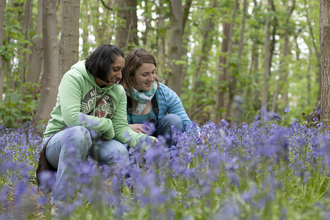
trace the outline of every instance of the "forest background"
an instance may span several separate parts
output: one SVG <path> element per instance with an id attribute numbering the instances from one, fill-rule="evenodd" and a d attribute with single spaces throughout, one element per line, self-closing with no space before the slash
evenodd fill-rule
<path id="1" fill-rule="evenodd" d="M 179 95 L 190 118 L 198 123 L 203 124 L 210 120 L 216 123 L 223 119 L 233 122 L 252 122 L 259 113 L 261 108 L 267 109 L 269 115 L 276 113 L 282 114 L 285 108 L 289 106 L 293 117 L 301 122 L 309 120 L 318 114 L 308 115 L 314 109 L 330 109 L 328 101 L 318 102 L 329 96 L 321 84 L 322 74 L 329 74 L 329 67 L 321 69 L 323 63 L 325 67 L 330 58 L 324 55 L 324 51 L 329 47 L 329 41 L 322 41 L 322 36 L 329 40 L 330 14 L 330 4 L 328 0 L 166 0 L 104 0 L 98 1 L 76 0 L 0 0 L 0 122 L 8 127 L 16 127 L 26 121 L 32 121 L 35 125 L 48 120 L 56 101 L 57 88 L 64 73 L 79 60 L 83 60 L 100 44 L 112 43 L 121 47 L 126 55 L 132 48 L 142 47 L 154 54 L 158 61 L 157 71 L 160 76 L 166 79 L 165 83 Z M 323 119 L 329 118 L 330 111 L 323 111 Z M 329 83 L 322 84 L 328 88 Z"/>

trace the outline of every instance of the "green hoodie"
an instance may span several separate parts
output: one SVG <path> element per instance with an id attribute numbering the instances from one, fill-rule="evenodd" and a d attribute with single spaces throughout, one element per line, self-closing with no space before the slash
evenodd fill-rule
<path id="1" fill-rule="evenodd" d="M 56 105 L 51 113 L 51 117 L 44 133 L 44 137 L 47 137 L 55 133 L 66 126 L 70 127 L 80 125 L 91 128 L 90 127 L 93 123 L 92 130 L 105 139 L 109 140 L 114 138 L 122 143 L 129 143 L 129 146 L 133 147 L 139 142 L 140 138 L 147 138 L 148 136 L 144 134 L 134 132 L 128 125 L 126 113 L 126 94 L 124 88 L 118 84 L 101 88 L 97 85 L 94 79 L 94 76 L 87 72 L 85 65 L 85 61 L 80 61 L 71 67 L 71 68 L 63 77 L 59 86 L 59 90 Z M 97 99 L 99 99 L 105 92 L 105 95 L 102 100 L 96 108 L 94 108 Z M 149 136 L 150 140 L 148 141 L 154 141 L 154 137 Z M 93 109 L 95 110 L 89 115 L 85 115 Z"/>

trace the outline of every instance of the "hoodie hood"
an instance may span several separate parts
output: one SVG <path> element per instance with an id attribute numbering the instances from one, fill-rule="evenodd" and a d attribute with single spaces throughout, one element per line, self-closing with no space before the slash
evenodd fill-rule
<path id="1" fill-rule="evenodd" d="M 96 88 L 97 91 L 106 91 L 112 88 L 114 86 L 108 86 L 102 87 L 102 88 L 97 85 L 95 81 L 94 76 L 88 72 L 85 66 L 85 61 L 79 61 L 74 65 L 70 68 L 76 70 L 81 73 L 84 78 L 90 83 L 92 84 L 94 88 Z"/>

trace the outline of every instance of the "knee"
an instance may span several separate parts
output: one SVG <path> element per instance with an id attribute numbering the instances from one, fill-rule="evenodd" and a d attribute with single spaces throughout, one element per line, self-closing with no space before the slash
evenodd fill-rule
<path id="1" fill-rule="evenodd" d="M 117 153 L 116 151 L 116 153 L 121 156 L 127 158 L 129 157 L 129 154 L 127 149 L 124 145 L 120 143 L 116 148 Z"/>
<path id="2" fill-rule="evenodd" d="M 168 126 L 175 126 L 178 130 L 182 130 L 183 126 L 182 127 L 183 122 L 181 118 L 178 115 L 174 114 L 168 114 L 163 118 L 164 120 L 164 124 L 166 124 Z"/>
<path id="3" fill-rule="evenodd" d="M 99 155 L 98 153 L 99 159 L 99 164 L 103 165 L 104 164 L 110 164 L 118 162 L 123 159 L 125 160 L 129 158 L 129 154 L 127 149 L 124 145 L 119 142 L 113 145 L 111 149 L 107 149 L 103 148 L 99 150 Z"/>
<path id="4" fill-rule="evenodd" d="M 63 145 L 67 145 L 72 146 L 76 149 L 84 150 L 88 150 L 88 149 L 92 144 L 91 134 L 87 128 L 80 126 L 73 126 L 75 127 L 68 128 L 64 136 L 63 135 L 62 143 Z"/>

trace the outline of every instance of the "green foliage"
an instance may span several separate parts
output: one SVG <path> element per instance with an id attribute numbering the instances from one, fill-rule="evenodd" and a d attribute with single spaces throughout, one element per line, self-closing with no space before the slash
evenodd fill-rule
<path id="1" fill-rule="evenodd" d="M 0 123 L 8 127 L 12 127 L 16 128 L 21 124 L 27 121 L 32 121 L 34 114 L 37 109 L 40 96 L 39 94 L 35 95 L 26 94 L 22 95 L 16 92 L 9 92 L 5 94 L 5 98 L 1 104 L 0 102 Z M 32 90 L 39 85 L 37 84 L 26 83 L 24 85 L 26 89 L 30 89 Z"/>
<path id="2" fill-rule="evenodd" d="M 238 64 L 238 46 L 241 33 L 243 10 L 243 1 L 238 1 L 239 7 L 235 16 L 231 42 L 232 50 L 229 58 L 229 53 L 221 50 L 224 38 L 223 23 L 231 24 L 235 0 L 217 1 L 217 7 L 212 7 L 213 0 L 197 0 L 192 2 L 182 38 L 182 49 L 184 53 L 176 64 L 182 64 L 184 76 L 181 99 L 187 112 L 194 111 L 196 106 L 206 106 L 199 112 L 209 114 L 205 120 L 200 117 L 192 118 L 199 123 L 203 123 L 226 111 L 226 106 L 216 107 L 217 91 L 225 92 L 224 103 L 228 102 L 229 85 L 233 82 L 233 78 L 229 79 L 225 72 L 229 64 L 230 76 L 237 79 L 235 95 L 241 97 L 240 109 L 243 109 L 243 113 L 237 112 L 233 104 L 232 109 L 232 117 L 237 121 L 252 121 L 260 109 L 264 82 L 265 38 L 266 34 L 265 30 L 266 18 L 270 17 L 270 31 L 275 30 L 275 16 L 278 23 L 275 35 L 274 53 L 272 58 L 268 92 L 268 102 L 270 110 L 278 81 L 281 67 L 284 78 L 279 84 L 281 88 L 276 105 L 275 112 L 282 112 L 285 107 L 290 106 L 298 115 L 302 112 L 309 113 L 314 107 L 318 94 L 319 84 L 317 76 L 320 70 L 316 51 L 320 53 L 319 32 L 319 0 L 306 0 L 307 8 L 304 0 L 297 0 L 295 9 L 287 25 L 286 20 L 292 1 L 279 0 L 274 2 L 275 11 L 267 5 L 267 1 L 248 1 L 248 7 L 245 26 L 243 51 L 241 59 Z M 169 0 L 151 1 L 137 0 L 139 47 L 144 48 L 154 54 L 157 60 L 157 71 L 162 77 L 166 78 L 171 66 L 169 62 L 168 49 L 169 30 L 171 25 L 169 18 L 170 13 Z M 9 64 L 4 76 L 4 93 L 19 93 L 20 83 L 25 80 L 20 78 L 21 69 L 26 67 L 29 63 L 24 61 L 24 55 L 31 52 L 25 45 L 31 45 L 30 40 L 26 39 L 22 25 L 25 1 L 14 0 L 6 4 L 5 15 L 5 31 L 4 46 L 0 48 L 0 54 Z M 99 45 L 105 43 L 116 43 L 116 29 L 126 27 L 125 21 L 118 17 L 119 5 L 112 0 L 105 3 L 114 10 L 108 10 L 98 1 L 92 1 L 82 0 L 80 7 L 80 36 L 82 41 L 79 53 L 82 61 Z M 289 30 L 289 54 L 283 59 L 284 34 L 287 26 Z M 204 39 L 208 21 L 210 17 L 215 24 Z M 33 22 L 36 24 L 37 4 L 32 4 Z M 313 41 L 307 19 L 308 14 L 314 37 Z M 32 41 L 35 37 L 34 29 L 29 32 Z M 227 59 L 225 64 L 220 64 L 220 58 Z M 253 56 L 258 58 L 256 70 Z M 147 21 L 151 24 L 145 35 Z M 136 45 L 126 45 L 128 50 Z M 56 15 L 61 16 L 60 6 Z M 196 80 L 195 73 L 200 70 Z M 288 101 L 282 99 L 287 95 Z M 183 9 L 186 2 L 182 1 Z M 194 88 L 197 81 L 198 88 Z M 27 100 L 34 100 L 30 96 Z M 201 50 L 204 43 L 204 51 Z M 202 62 L 198 61 L 202 56 Z M 60 31 L 60 21 L 58 30 Z"/>
<path id="3" fill-rule="evenodd" d="M 24 37 L 22 25 L 19 19 L 22 14 L 23 8 L 20 7 L 10 6 L 10 4 L 6 4 L 5 11 L 4 30 L 5 34 L 4 43 L 2 48 L 0 48 L 0 53 L 3 57 L 6 62 L 10 62 L 8 61 L 13 57 L 15 57 L 20 58 L 20 54 L 17 53 L 17 50 L 21 50 L 21 54 L 27 53 L 31 53 L 31 51 L 27 48 L 22 45 L 26 45 L 24 44 L 32 45 L 32 44 L 29 40 Z M 21 3 L 17 3 L 18 6 Z"/>

